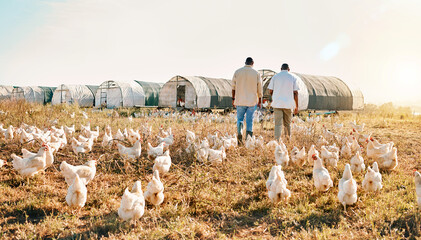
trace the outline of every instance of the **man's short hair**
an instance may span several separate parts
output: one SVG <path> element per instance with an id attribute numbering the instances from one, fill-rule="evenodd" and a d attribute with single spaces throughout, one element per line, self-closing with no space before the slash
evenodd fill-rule
<path id="1" fill-rule="evenodd" d="M 245 62 L 246 65 L 250 65 L 254 64 L 254 62 L 252 58 L 250 57 L 248 57 Z"/>
<path id="2" fill-rule="evenodd" d="M 281 70 L 288 70 L 289 69 L 289 65 L 287 63 L 283 63 L 281 67 Z"/>

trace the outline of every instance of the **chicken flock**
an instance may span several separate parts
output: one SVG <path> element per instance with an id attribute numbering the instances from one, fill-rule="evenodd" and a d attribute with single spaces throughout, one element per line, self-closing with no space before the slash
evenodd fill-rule
<path id="1" fill-rule="evenodd" d="M 346 162 L 342 177 L 337 184 L 338 188 L 337 201 L 345 208 L 358 202 L 358 184 L 353 177 L 354 174 L 365 174 L 361 186 L 364 191 L 380 191 L 382 187 L 382 176 L 380 171 L 391 171 L 398 166 L 397 149 L 392 142 L 382 144 L 370 134 L 364 134 L 364 124 L 359 125 L 352 121 L 346 127 L 344 123 L 332 123 L 332 130 L 323 125 L 320 136 L 316 136 L 317 140 L 306 152 L 306 146 L 288 146 L 281 140 L 273 140 L 266 143 L 262 136 L 249 136 L 244 142 L 244 146 L 238 146 L 236 134 L 222 133 L 218 131 L 201 138 L 193 130 L 185 130 L 185 136 L 177 136 L 178 141 L 185 138 L 184 152 L 194 155 L 198 162 L 206 162 L 216 166 L 223 164 L 231 149 L 243 147 L 251 151 L 265 148 L 273 153 L 273 164 L 266 182 L 266 188 L 268 197 L 272 203 L 287 202 L 293 193 L 288 188 L 288 182 L 283 171 L 285 167 L 304 168 L 308 165 L 313 168 L 312 177 L 315 189 L 322 194 L 335 186 L 328 170 L 337 169 L 339 160 Z M 55 126 L 42 130 L 35 126 L 23 124 L 19 127 L 9 126 L 5 129 L 0 123 L 0 130 L 6 142 L 17 140 L 22 144 L 42 143 L 37 153 L 33 153 L 24 148 L 21 149 L 22 156 L 11 154 L 12 165 L 18 174 L 27 179 L 45 170 L 53 164 L 57 152 L 68 146 L 75 154 L 84 156 L 92 150 L 95 143 L 110 150 L 115 145 L 121 157 L 135 160 L 141 157 L 145 136 L 151 136 L 152 127 L 145 125 L 136 129 L 117 129 L 113 134 L 112 127 L 106 126 L 102 135 L 98 126 L 92 130 L 90 125 L 81 125 L 79 131 L 75 130 L 75 125 L 56 127 Z M 153 164 L 153 174 L 143 193 L 141 181 L 136 181 L 130 189 L 126 188 L 122 196 L 118 216 L 124 220 L 135 220 L 141 218 L 145 212 L 146 202 L 157 207 L 164 202 L 164 185 L 161 180 L 171 169 L 172 165 L 170 147 L 176 140 L 171 128 L 165 129 L 161 126 L 157 139 L 159 144 L 154 146 L 148 141 L 144 148 L 148 158 Z M 60 171 L 68 187 L 65 201 L 72 208 L 83 208 L 88 198 L 87 184 L 95 180 L 97 164 L 101 164 L 100 159 L 86 161 L 84 165 L 74 166 L 62 160 L 60 164 Z M 304 120 L 294 116 L 291 133 L 295 136 L 306 137 L 314 136 L 314 130 L 320 121 L 320 117 L 315 117 Z M 227 117 L 211 114 L 205 118 L 211 122 L 226 121 L 235 122 L 235 115 L 231 114 Z M 418 205 L 421 207 L 421 176 L 419 172 L 414 171 Z M 186 114 L 178 116 L 185 122 L 195 122 L 200 114 Z M 254 121 L 268 121 L 273 119 L 269 115 L 256 117 Z M 373 165 L 366 168 L 365 159 L 372 159 Z M 0 168 L 8 162 L 4 160 L 0 160 Z M 97 143 L 101 134 L 103 142 Z M 83 117 L 88 118 L 87 112 Z"/>

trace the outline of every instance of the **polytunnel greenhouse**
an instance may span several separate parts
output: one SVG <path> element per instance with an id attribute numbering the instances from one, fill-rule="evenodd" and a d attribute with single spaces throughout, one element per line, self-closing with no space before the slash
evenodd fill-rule
<path id="1" fill-rule="evenodd" d="M 68 104 L 77 104 L 82 107 L 91 107 L 95 105 L 95 93 L 99 86 L 87 85 L 70 85 L 62 84 L 56 88 L 53 95 L 51 103 L 53 105 L 65 103 Z"/>
<path id="2" fill-rule="evenodd" d="M 13 86 L 10 86 L 0 85 L 0 100 L 6 100 L 11 98 L 11 94 L 13 90 Z"/>
<path id="3" fill-rule="evenodd" d="M 11 95 L 11 99 L 15 100 L 24 99 L 29 102 L 44 104 L 50 103 L 52 100 L 53 95 L 54 91 L 57 88 L 53 87 L 31 86 L 26 86 L 22 87 L 15 87 L 12 91 Z"/>
<path id="4" fill-rule="evenodd" d="M 145 97 L 142 86 L 134 81 L 124 82 L 110 80 L 102 83 L 96 91 L 95 98 L 96 106 L 101 107 L 111 108 L 124 107 L 141 107 L 145 106 Z"/>
<path id="5" fill-rule="evenodd" d="M 150 106 L 150 107 L 154 106 L 158 106 L 159 102 L 159 93 L 163 85 L 163 83 L 159 83 L 149 82 L 139 81 L 135 80 L 135 82 L 136 82 L 142 87 L 145 99 L 145 106 Z"/>
<path id="6" fill-rule="evenodd" d="M 356 110 L 364 108 L 364 98 L 362 92 L 354 86 L 346 83 L 337 77 L 327 76 L 319 76 L 296 73 L 290 73 L 297 77 L 300 90 L 298 91 L 299 95 L 299 110 Z M 266 70 L 259 70 L 263 81 L 263 101 L 271 99 L 268 88 L 271 79 L 276 73 L 273 71 L 265 69 Z"/>
<path id="7" fill-rule="evenodd" d="M 232 107 L 232 93 L 231 80 L 216 78 L 212 78 L 197 76 L 175 76 L 163 85 L 159 95 L 159 107 L 184 107 L 189 109 L 196 108 L 228 108 Z"/>

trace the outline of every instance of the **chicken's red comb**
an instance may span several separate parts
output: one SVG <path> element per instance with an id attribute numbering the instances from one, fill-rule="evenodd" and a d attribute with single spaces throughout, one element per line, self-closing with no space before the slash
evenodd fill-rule
<path id="1" fill-rule="evenodd" d="M 353 132 L 356 132 L 355 128 L 353 128 Z"/>
<path id="2" fill-rule="evenodd" d="M 317 160 L 317 155 L 315 154 L 312 155 L 313 160 Z"/>
<path id="3" fill-rule="evenodd" d="M 413 169 L 414 174 L 417 170 L 418 169 Z"/>
<path id="4" fill-rule="evenodd" d="M 373 137 L 371 137 L 370 140 L 373 141 L 374 141 Z"/>

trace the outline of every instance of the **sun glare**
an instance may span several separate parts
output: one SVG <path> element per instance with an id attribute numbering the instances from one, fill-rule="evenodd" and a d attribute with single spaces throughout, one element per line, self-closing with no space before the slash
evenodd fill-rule
<path id="1" fill-rule="evenodd" d="M 418 96 L 421 89 L 421 83 L 420 79 L 421 75 L 415 62 L 404 62 L 406 63 L 401 63 L 396 66 L 394 76 L 391 80 L 392 89 L 397 93 L 396 97 L 398 97 L 398 99 L 407 101 L 412 100 Z"/>

